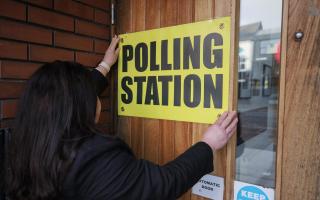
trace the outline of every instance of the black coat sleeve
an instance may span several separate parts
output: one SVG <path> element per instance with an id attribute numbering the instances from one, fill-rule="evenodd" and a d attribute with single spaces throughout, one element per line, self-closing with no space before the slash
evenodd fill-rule
<path id="1" fill-rule="evenodd" d="M 174 160 L 162 166 L 157 165 L 148 161 L 137 159 L 128 151 L 116 149 L 101 154 L 89 162 L 81 173 L 78 180 L 79 185 L 78 190 L 81 199 L 94 199 L 98 200 L 107 199 L 147 199 L 158 200 L 176 199 L 189 189 L 204 175 L 213 171 L 213 154 L 211 149 L 206 143 L 200 142 L 194 145 L 181 155 Z"/>
<path id="2" fill-rule="evenodd" d="M 101 93 L 106 89 L 108 83 L 107 79 L 102 73 L 95 69 L 93 69 L 91 73 L 93 81 L 95 86 L 96 92 L 98 96 L 102 94 Z"/>

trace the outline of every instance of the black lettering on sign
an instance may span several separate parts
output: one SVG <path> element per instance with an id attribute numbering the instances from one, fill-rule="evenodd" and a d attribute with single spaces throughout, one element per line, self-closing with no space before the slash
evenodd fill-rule
<path id="1" fill-rule="evenodd" d="M 133 47 L 130 45 L 124 45 L 122 48 L 122 53 L 123 55 L 122 60 L 123 66 L 122 70 L 123 72 L 127 72 L 128 70 L 128 61 L 133 59 Z"/>
<path id="2" fill-rule="evenodd" d="M 166 105 L 166 106 L 168 105 L 169 93 L 169 82 L 173 81 L 172 80 L 172 76 L 159 76 L 158 79 L 160 83 L 161 81 L 162 85 L 162 105 Z"/>
<path id="3" fill-rule="evenodd" d="M 133 84 L 132 79 L 131 77 L 126 76 L 124 77 L 123 78 L 121 82 L 121 86 L 124 91 L 127 94 L 121 94 L 121 98 L 122 102 L 124 102 L 126 104 L 130 104 L 132 102 L 133 96 L 131 89 L 127 86 Z"/>
<path id="4" fill-rule="evenodd" d="M 142 72 L 146 70 L 148 66 L 148 48 L 147 44 L 143 43 L 138 43 L 135 49 L 135 67 L 137 71 Z"/>
<path id="5" fill-rule="evenodd" d="M 157 80 L 156 76 L 149 76 L 148 78 L 146 92 L 145 104 L 150 105 L 152 100 L 153 104 L 154 105 L 159 105 L 159 97 L 157 84 Z"/>
<path id="6" fill-rule="evenodd" d="M 142 104 L 142 96 L 143 88 L 143 84 L 146 80 L 146 77 L 142 76 L 144 77 L 134 77 L 134 82 L 138 83 L 137 84 L 137 104 Z"/>
<path id="7" fill-rule="evenodd" d="M 223 45 L 223 39 L 221 35 L 222 34 L 214 33 L 210 33 L 204 38 L 203 51 L 203 60 L 204 64 L 208 69 L 217 68 L 222 68 L 223 52 L 223 50 L 221 49 L 213 49 L 212 51 L 212 41 L 214 41 L 214 46 L 219 46 Z M 212 63 L 212 53 L 214 56 L 214 60 Z"/>
<path id="8" fill-rule="evenodd" d="M 194 47 L 192 47 L 192 43 L 190 37 L 184 37 L 183 46 L 183 68 L 185 69 L 189 69 L 189 57 L 191 60 L 191 62 L 194 69 L 199 69 L 200 67 L 200 36 L 194 36 Z"/>
<path id="9" fill-rule="evenodd" d="M 224 43 L 222 35 L 218 33 L 210 33 L 203 38 L 198 35 L 190 37 L 174 38 L 171 40 L 163 40 L 159 43 L 158 41 L 151 41 L 149 46 L 142 41 L 135 46 L 127 45 L 122 46 L 123 64 L 122 71 L 127 73 L 130 60 L 135 63 L 135 70 L 138 72 L 150 71 L 155 73 L 150 76 L 143 74 L 134 78 L 126 76 L 122 78 L 121 83 L 122 90 L 121 99 L 125 104 L 129 104 L 136 100 L 136 104 L 159 105 L 168 106 L 170 102 L 175 106 L 180 106 L 183 104 L 191 109 L 202 105 L 205 108 L 213 108 L 221 109 L 223 101 L 223 74 L 209 74 L 201 75 L 201 78 L 196 74 L 191 74 L 193 69 L 200 69 L 200 59 L 204 66 L 206 69 L 223 68 L 223 45 Z M 192 70 L 187 75 L 183 75 L 184 79 L 179 75 L 175 75 L 167 72 L 164 74 L 155 71 L 178 70 L 188 70 Z M 173 59 L 169 59 L 169 46 L 173 53 Z M 162 46 L 161 47 L 157 49 L 157 44 Z M 161 58 L 157 59 L 159 52 Z M 201 49 L 203 53 L 200 58 Z M 187 72 L 181 72 L 182 75 Z M 173 102 L 169 101 L 173 98 Z"/>
<path id="10" fill-rule="evenodd" d="M 171 70 L 172 66 L 172 65 L 168 63 L 168 40 L 162 40 L 161 43 L 161 70 Z"/>
<path id="11" fill-rule="evenodd" d="M 208 74 L 207 73 L 204 77 L 204 108 L 210 108 L 211 106 L 211 98 L 213 101 L 214 107 L 217 108 L 222 108 L 222 103 L 223 85 L 223 75 L 221 74 L 217 74 L 215 78 L 216 81 L 215 86 L 212 77 L 212 75 Z"/>
<path id="12" fill-rule="evenodd" d="M 157 42 L 154 41 L 150 42 L 150 71 L 157 71 L 159 70 L 159 66 L 160 65 L 156 64 L 156 43 Z"/>
<path id="13" fill-rule="evenodd" d="M 173 66 L 175 70 L 179 70 L 180 68 L 180 59 L 181 53 L 180 48 L 181 50 L 180 43 L 180 38 L 175 38 L 174 41 L 174 57 Z"/>
<path id="14" fill-rule="evenodd" d="M 181 104 L 181 76 L 179 75 L 175 75 L 174 78 L 174 106 L 180 106 Z"/>
<path id="15" fill-rule="evenodd" d="M 208 186 L 202 185 L 201 188 L 208 190 L 213 191 L 213 188 Z"/>
<path id="16" fill-rule="evenodd" d="M 184 82 L 184 102 L 186 106 L 191 107 L 191 108 L 196 107 L 200 104 L 201 97 L 201 82 L 200 78 L 196 75 L 195 74 L 191 74 L 187 76 L 186 75 Z"/>

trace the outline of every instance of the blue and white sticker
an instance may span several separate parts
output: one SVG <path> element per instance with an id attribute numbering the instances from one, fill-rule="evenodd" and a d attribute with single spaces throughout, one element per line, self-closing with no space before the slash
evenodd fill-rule
<path id="1" fill-rule="evenodd" d="M 234 200 L 274 200 L 274 189 L 270 188 L 266 188 L 256 185 L 246 183 L 238 181 L 234 181 Z"/>

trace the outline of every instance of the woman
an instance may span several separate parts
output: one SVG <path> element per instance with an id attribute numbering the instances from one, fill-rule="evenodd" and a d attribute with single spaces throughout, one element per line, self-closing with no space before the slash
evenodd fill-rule
<path id="1" fill-rule="evenodd" d="M 100 105 L 98 94 L 102 92 L 106 85 L 106 75 L 118 57 L 119 49 L 116 47 L 120 39 L 115 36 L 102 61 L 97 68 L 91 72 L 79 64 L 74 63 L 57 61 L 43 66 L 33 74 L 27 85 L 24 93 L 20 101 L 20 106 L 17 114 L 15 127 L 11 140 L 10 149 L 9 174 L 6 179 L 6 192 L 12 200 L 20 199 L 27 200 L 75 199 L 79 200 L 84 199 L 175 199 L 192 187 L 201 177 L 213 170 L 213 152 L 223 147 L 231 136 L 236 127 L 237 119 L 235 112 L 225 112 L 203 135 L 202 140 L 191 147 L 184 153 L 174 160 L 162 166 L 143 160 L 136 159 L 128 146 L 118 138 L 104 135 L 96 129 L 96 123 L 99 119 Z"/>

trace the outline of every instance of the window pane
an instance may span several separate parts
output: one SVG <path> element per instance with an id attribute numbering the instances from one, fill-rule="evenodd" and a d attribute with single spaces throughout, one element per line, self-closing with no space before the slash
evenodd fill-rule
<path id="1" fill-rule="evenodd" d="M 238 75 L 238 89 L 239 95 L 238 99 L 239 123 L 236 158 L 236 179 L 240 181 L 273 188 L 275 187 L 276 137 L 277 139 L 277 117 L 280 56 L 281 17 L 282 15 L 282 0 L 241 0 L 240 21 L 239 52 Z"/>

